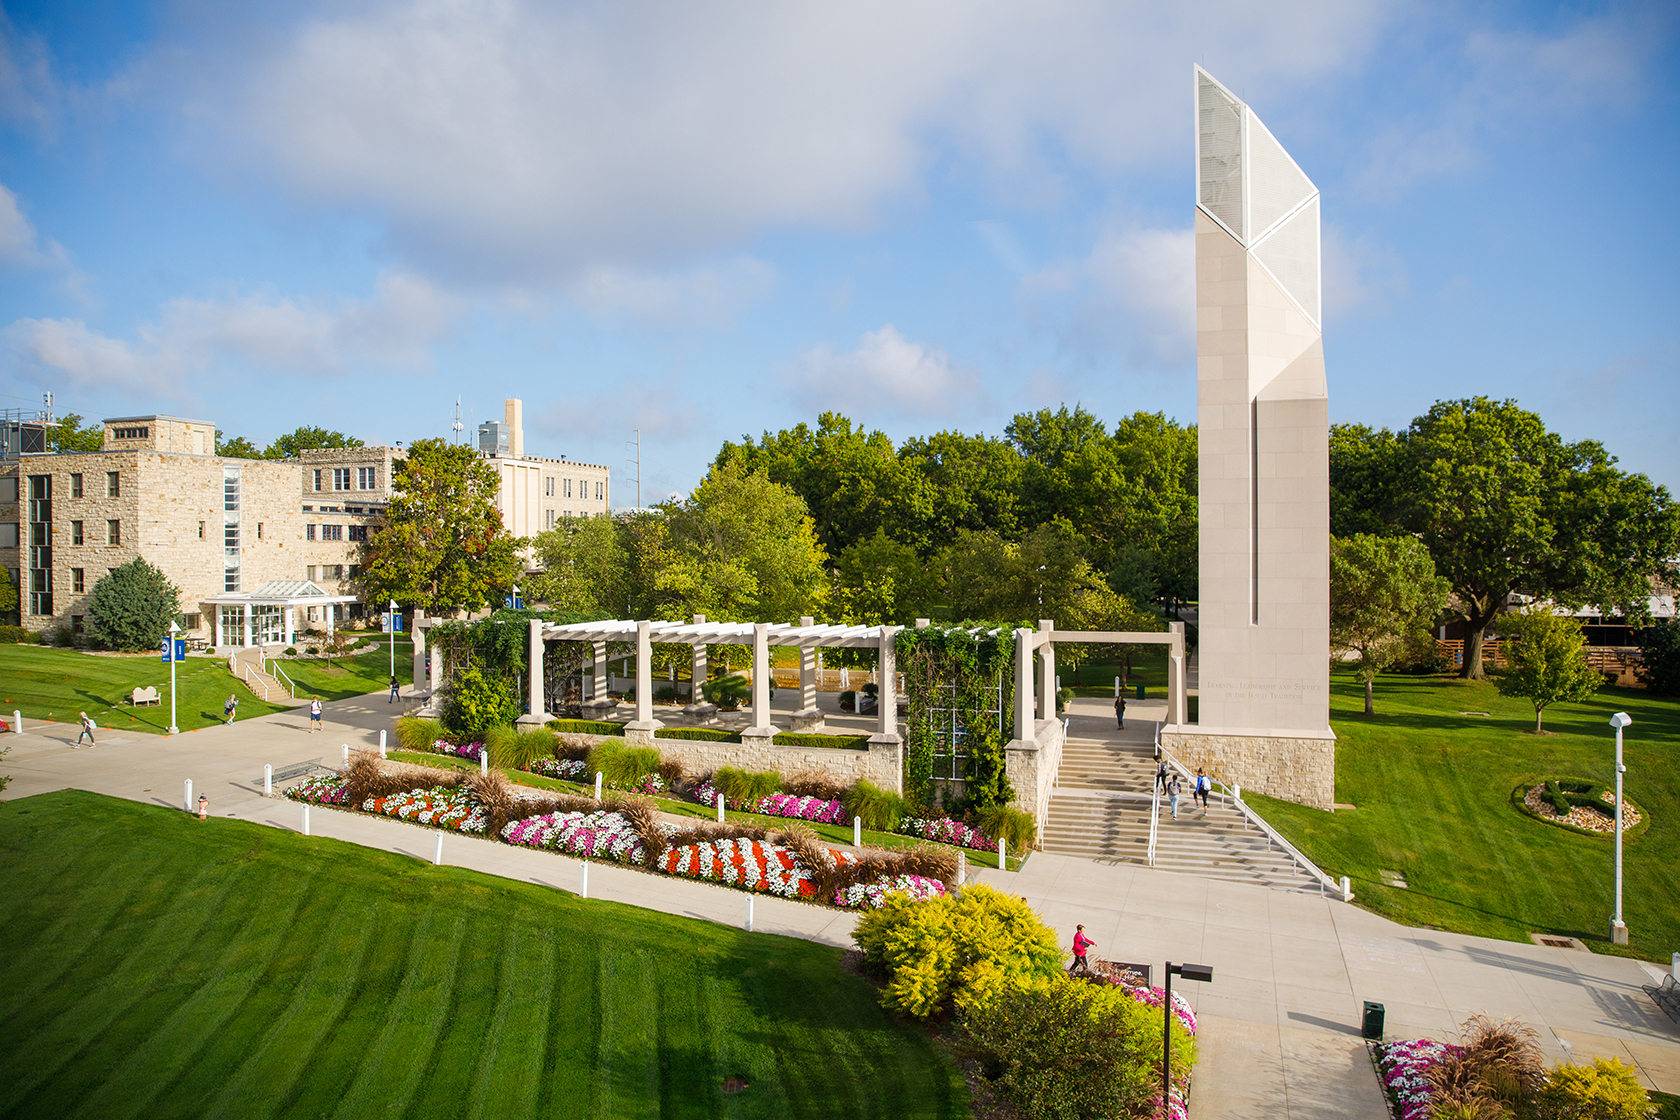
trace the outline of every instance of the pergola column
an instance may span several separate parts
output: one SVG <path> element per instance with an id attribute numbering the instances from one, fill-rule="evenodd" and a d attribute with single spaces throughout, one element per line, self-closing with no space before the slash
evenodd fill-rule
<path id="1" fill-rule="evenodd" d="M 214 636 L 216 649 L 220 649 L 224 644 L 223 607 L 219 604 L 212 604 L 214 612 Z"/>
<path id="2" fill-rule="evenodd" d="M 1033 683 L 1033 630 L 1022 628 L 1015 631 L 1016 644 L 1015 673 L 1015 736 L 1017 740 L 1031 741 L 1035 739 L 1034 717 L 1035 707 Z"/>
<path id="3" fill-rule="evenodd" d="M 793 726 L 795 730 L 810 731 L 819 730 L 824 719 L 816 703 L 817 652 L 816 647 L 802 644 L 799 647 L 800 698 L 799 710 L 794 713 Z M 814 617 L 802 616 L 799 621 L 800 628 L 806 628 L 814 625 Z"/>
<path id="4" fill-rule="evenodd" d="M 545 649 L 542 631 L 542 620 L 534 618 L 529 620 L 528 670 L 529 686 L 529 711 L 516 720 L 516 724 L 542 726 L 552 717 L 545 709 L 544 686 L 544 661 Z"/>
<path id="5" fill-rule="evenodd" d="M 691 670 L 691 687 L 690 704 L 700 704 L 703 700 L 701 689 L 708 676 L 708 647 L 703 640 L 691 646 L 692 665 Z M 697 625 L 706 623 L 706 615 L 697 614 L 692 617 L 692 624 Z"/>
<path id="6" fill-rule="evenodd" d="M 653 718 L 652 710 L 651 621 L 641 620 L 636 623 L 636 645 L 637 651 L 635 719 L 626 726 L 626 741 L 651 742 L 653 732 L 664 725 Z M 628 732 L 640 732 L 636 737 Z"/>
<path id="7" fill-rule="evenodd" d="M 1056 663 L 1054 643 L 1046 639 L 1039 649 L 1039 666 L 1041 674 L 1038 690 L 1038 712 L 1041 719 L 1055 719 L 1056 677 Z M 1054 631 L 1054 621 L 1040 619 L 1039 628 L 1041 633 L 1048 634 Z"/>
<path id="8" fill-rule="evenodd" d="M 888 738 L 897 739 L 896 720 L 896 661 L 895 638 L 901 627 L 893 626 L 881 626 L 878 650 L 878 737 L 883 740 Z"/>
<path id="9" fill-rule="evenodd" d="M 592 693 L 591 700 L 598 702 L 606 700 L 609 689 L 608 678 L 607 641 L 597 641 L 592 643 L 593 660 L 592 671 Z"/>
<path id="10" fill-rule="evenodd" d="M 426 654 L 427 648 L 425 631 L 420 624 L 424 617 L 423 611 L 417 607 L 411 623 L 412 635 L 412 646 L 411 669 L 413 691 L 417 695 L 425 695 L 430 687 L 426 672 Z"/>
<path id="11" fill-rule="evenodd" d="M 771 721 L 770 700 L 770 667 L 768 637 L 768 624 L 755 622 L 753 634 L 752 671 L 751 689 L 753 726 L 742 736 L 765 737 L 773 736 L 776 730 Z"/>
<path id="12" fill-rule="evenodd" d="M 249 601 L 243 604 L 243 630 L 241 646 L 247 648 L 253 645 L 253 622 L 252 605 Z"/>

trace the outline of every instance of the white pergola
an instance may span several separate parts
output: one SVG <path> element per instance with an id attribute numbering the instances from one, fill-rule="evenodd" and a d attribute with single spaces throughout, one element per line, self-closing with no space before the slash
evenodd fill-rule
<path id="1" fill-rule="evenodd" d="M 222 607 L 237 607 L 242 611 L 242 639 L 239 646 L 247 648 L 260 644 L 255 640 L 254 607 L 279 607 L 284 645 L 294 645 L 296 613 L 298 607 L 322 607 L 328 636 L 333 632 L 335 605 L 359 601 L 356 595 L 331 595 L 310 580 L 269 580 L 250 592 L 228 592 L 204 599 L 200 603 L 213 608 L 215 646 L 219 649 L 226 646 Z"/>

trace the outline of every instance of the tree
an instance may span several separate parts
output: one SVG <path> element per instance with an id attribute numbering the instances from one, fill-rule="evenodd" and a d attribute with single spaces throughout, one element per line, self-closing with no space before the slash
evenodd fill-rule
<path id="1" fill-rule="evenodd" d="M 1680 549 L 1680 512 L 1665 489 L 1641 475 L 1619 471 L 1601 445 L 1590 440 L 1568 445 L 1515 402 L 1478 398 L 1438 403 L 1400 435 L 1400 469 L 1386 489 L 1399 496 L 1394 516 L 1401 528 L 1418 534 L 1457 595 L 1453 606 L 1468 625 L 1463 676 L 1482 678 L 1481 635 L 1515 592 L 1549 600 L 1570 608 L 1590 603 L 1641 622 L 1647 615 L 1651 580 Z"/>
<path id="2" fill-rule="evenodd" d="M 1641 651 L 1641 662 L 1636 668 L 1636 675 L 1650 692 L 1661 695 L 1680 695 L 1680 620 L 1669 618 L 1654 623 L 1639 635 L 1638 641 Z M 7 609 L 0 601 L 0 611 Z M 0 598 L 5 594 L 0 589 Z"/>
<path id="3" fill-rule="evenodd" d="M 898 451 L 899 460 L 919 478 L 922 484 L 903 488 L 914 499 L 906 503 L 905 524 L 899 527 L 898 539 L 916 549 L 920 555 L 931 555 L 963 530 L 980 531 L 990 529 L 1011 537 L 1019 531 L 1018 506 L 1023 458 L 1013 445 L 1001 438 L 942 431 L 931 436 L 906 439 Z"/>
<path id="4" fill-rule="evenodd" d="M 929 579 L 926 566 L 911 547 L 891 539 L 878 528 L 873 537 L 848 547 L 838 557 L 835 567 L 835 606 L 840 616 L 849 623 L 866 625 L 909 624 L 921 612 L 928 611 L 936 593 Z"/>
<path id="5" fill-rule="evenodd" d="M 302 426 L 287 434 L 277 437 L 262 454 L 262 458 L 277 460 L 294 458 L 303 450 L 351 448 L 364 446 L 363 441 L 339 432 L 311 426 Z"/>
<path id="6" fill-rule="evenodd" d="M 1350 537 L 1356 534 L 1393 536 L 1397 525 L 1395 480 L 1401 472 L 1403 447 L 1393 432 L 1360 424 L 1332 424 L 1329 435 L 1330 529 L 1333 537 Z"/>
<path id="7" fill-rule="evenodd" d="M 499 482 L 496 468 L 478 457 L 472 448 L 433 438 L 415 441 L 395 467 L 394 494 L 388 506 L 385 525 L 360 546 L 360 587 L 367 602 L 393 601 L 437 613 L 476 609 L 497 602 L 522 572 L 514 540 L 503 525 L 495 503 Z"/>
<path id="8" fill-rule="evenodd" d="M 215 429 L 215 452 L 217 456 L 244 459 L 261 459 L 265 457 L 261 451 L 245 437 L 241 436 L 230 439 L 224 439 L 222 429 Z"/>
<path id="9" fill-rule="evenodd" d="M 542 570 L 526 576 L 527 597 L 545 602 L 556 609 L 589 614 L 609 614 L 628 605 L 630 580 L 629 556 L 620 526 L 611 514 L 566 519 L 535 537 L 532 542 Z"/>
<path id="10" fill-rule="evenodd" d="M 1384 537 L 1362 533 L 1344 538 L 1332 538 L 1330 562 L 1330 636 L 1332 653 L 1358 653 L 1360 674 L 1365 686 L 1365 714 L 1373 715 L 1373 678 L 1405 648 L 1409 640 L 1425 634 L 1437 615 L 1445 608 L 1451 590 L 1446 580 L 1439 577 L 1429 553 L 1414 536 Z"/>
<path id="11" fill-rule="evenodd" d="M 0 568 L 0 618 L 19 610 L 19 597 L 18 586 L 13 582 L 9 572 Z"/>
<path id="12" fill-rule="evenodd" d="M 171 623 L 180 617 L 180 592 L 159 569 L 139 557 L 112 569 L 95 583 L 88 605 L 87 634 L 95 645 L 117 650 L 136 651 L 159 646 Z"/>
<path id="13" fill-rule="evenodd" d="M 1589 665 L 1584 655 L 1585 637 L 1581 624 L 1574 618 L 1556 613 L 1549 604 L 1537 604 L 1521 614 L 1503 616 L 1499 624 L 1500 633 L 1511 640 L 1507 647 L 1508 668 L 1495 679 L 1500 695 L 1529 698 L 1536 711 L 1536 733 L 1541 733 L 1544 708 L 1552 704 L 1579 702 L 1589 699 L 1604 682 L 1600 674 Z"/>
<path id="14" fill-rule="evenodd" d="M 1085 541 L 1068 522 L 1059 520 L 1039 527 L 1015 543 L 991 531 L 961 534 L 943 558 L 947 576 L 947 593 L 954 619 L 979 619 L 1015 624 L 1049 618 L 1071 628 L 1083 628 L 1086 618 L 1099 617 L 1118 598 L 1084 557 Z"/>
<path id="15" fill-rule="evenodd" d="M 56 453 L 96 452 L 103 448 L 103 424 L 91 424 L 85 427 L 81 426 L 82 416 L 75 413 L 68 413 L 47 430 L 48 449 Z"/>

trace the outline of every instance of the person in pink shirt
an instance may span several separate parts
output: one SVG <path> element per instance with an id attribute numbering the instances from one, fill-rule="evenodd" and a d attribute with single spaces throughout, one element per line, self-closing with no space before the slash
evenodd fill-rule
<path id="1" fill-rule="evenodd" d="M 1073 943 L 1074 960 L 1069 970 L 1070 974 L 1082 968 L 1089 974 L 1088 952 L 1096 944 L 1083 934 L 1083 925 L 1077 925 Z"/>

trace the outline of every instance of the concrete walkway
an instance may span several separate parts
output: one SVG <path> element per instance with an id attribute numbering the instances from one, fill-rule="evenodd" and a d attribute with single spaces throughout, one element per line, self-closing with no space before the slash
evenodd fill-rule
<path id="1" fill-rule="evenodd" d="M 1067 943 L 1082 922 L 1102 958 L 1138 962 L 1191 961 L 1213 966 L 1213 983 L 1182 985 L 1200 1017 L 1201 1060 L 1193 1093 L 1191 1117 L 1383 1117 L 1387 1114 L 1358 1030 L 1362 1000 L 1386 1004 L 1388 1037 L 1443 1036 L 1473 1011 L 1519 1016 L 1540 1029 L 1549 1058 L 1560 1060 L 1567 1039 L 1577 1060 L 1613 1055 L 1634 1066 L 1648 1087 L 1680 1093 L 1680 1032 L 1640 989 L 1658 970 L 1632 960 L 1403 927 L 1352 906 L 1307 895 L 1039 852 L 1019 872 L 982 871 L 978 878 L 1028 899 Z M 326 733 L 308 734 L 306 712 L 294 711 L 166 738 L 103 732 L 99 747 L 74 750 L 75 725 L 32 725 L 23 736 L 8 736 L 9 798 L 74 787 L 179 808 L 186 778 L 209 797 L 212 813 L 295 830 L 301 822 L 301 805 L 261 797 L 262 765 L 281 767 L 314 759 L 336 765 L 344 745 L 373 747 L 399 708 L 376 695 L 327 705 Z M 589 896 L 740 926 L 748 896 L 723 888 L 593 863 L 589 873 Z M 444 840 L 444 862 L 560 889 L 577 890 L 580 864 L 570 859 L 448 833 Z M 316 807 L 311 810 L 312 833 L 430 860 L 438 832 L 414 825 Z M 754 903 L 755 929 L 849 947 L 854 915 L 761 896 Z"/>

